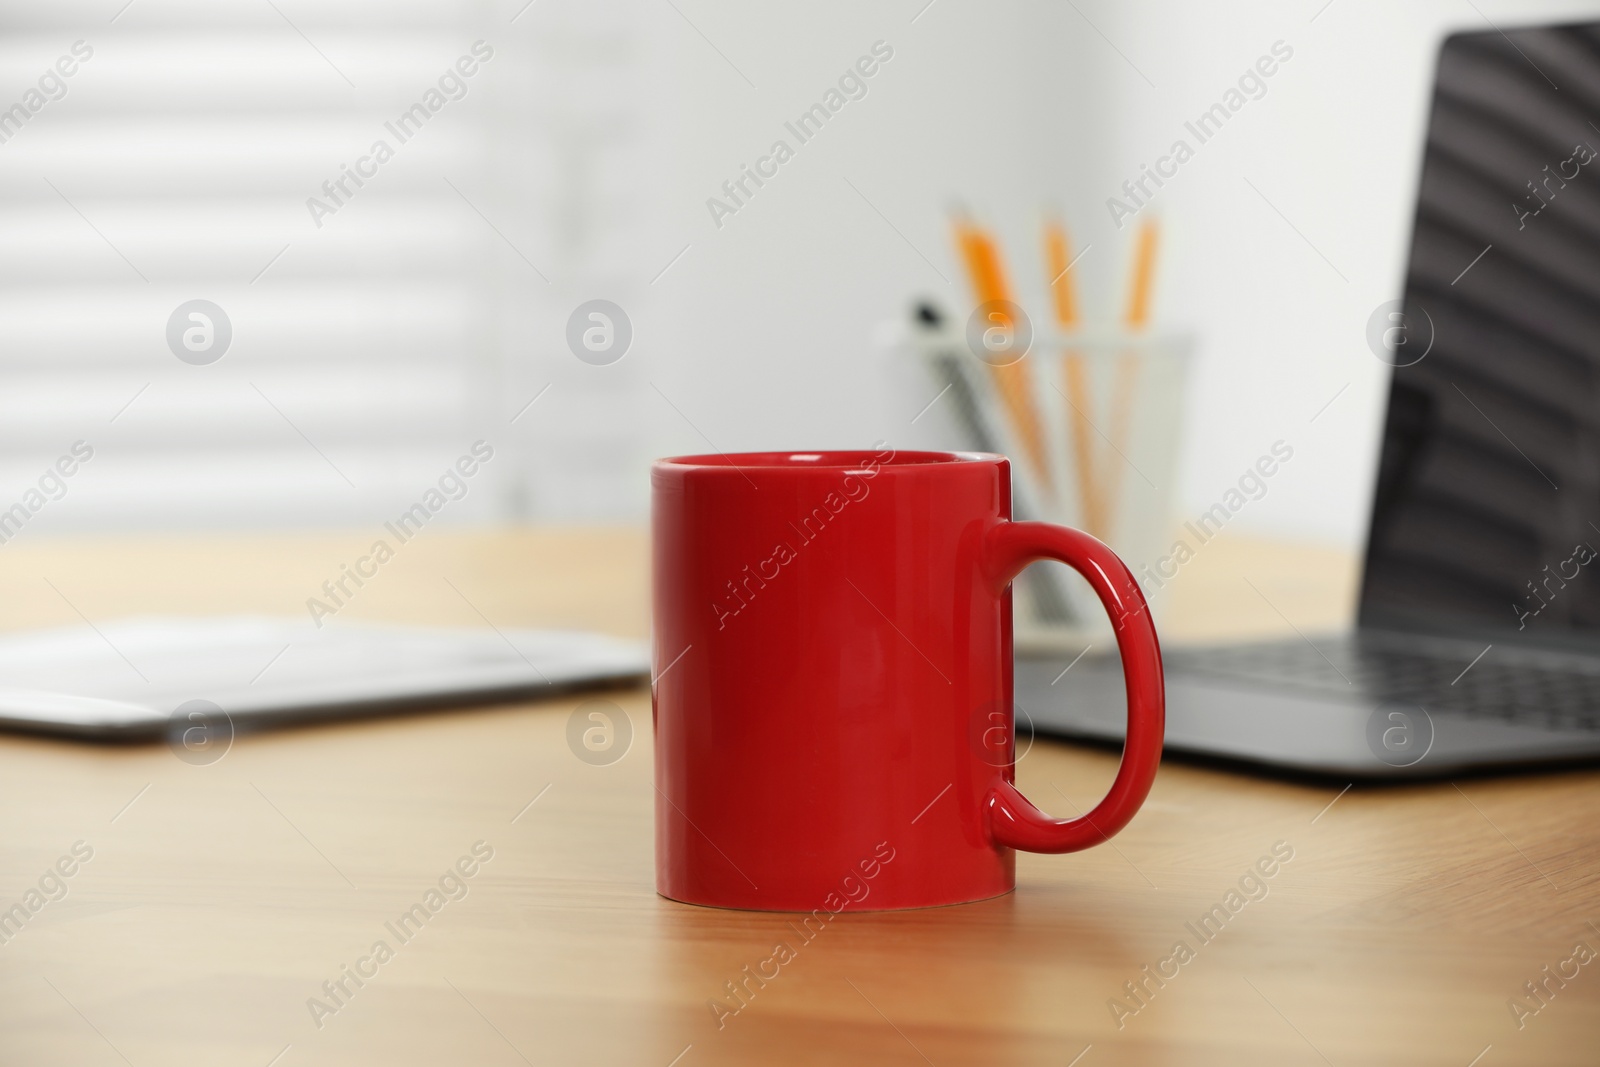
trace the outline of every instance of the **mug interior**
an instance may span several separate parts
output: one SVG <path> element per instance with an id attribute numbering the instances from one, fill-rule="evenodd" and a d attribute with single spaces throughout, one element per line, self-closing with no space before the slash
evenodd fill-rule
<path id="1" fill-rule="evenodd" d="M 825 469 L 851 470 L 870 465 L 878 467 L 898 467 L 991 462 L 1004 459 L 997 454 L 976 452 L 895 451 L 886 448 L 880 451 L 860 450 L 787 451 L 694 455 L 665 458 L 657 461 L 658 465 L 680 467 L 700 467 L 814 470 Z"/>

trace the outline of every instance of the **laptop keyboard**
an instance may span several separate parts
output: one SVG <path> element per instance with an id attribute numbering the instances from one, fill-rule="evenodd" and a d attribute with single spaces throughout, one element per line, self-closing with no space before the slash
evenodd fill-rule
<path id="1" fill-rule="evenodd" d="M 1378 647 L 1346 637 L 1272 642 L 1163 651 L 1166 670 L 1259 684 L 1317 695 L 1338 694 L 1370 701 L 1390 701 L 1416 704 L 1428 711 L 1497 718 L 1513 723 L 1600 733 L 1600 668 L 1593 673 L 1518 660 L 1493 648 L 1474 664 L 1470 656 L 1451 657 Z"/>

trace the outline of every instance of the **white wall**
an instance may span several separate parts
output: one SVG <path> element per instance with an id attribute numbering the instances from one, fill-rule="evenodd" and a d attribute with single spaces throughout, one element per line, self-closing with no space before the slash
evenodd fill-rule
<path id="1" fill-rule="evenodd" d="M 206 249 L 242 246 L 230 278 L 256 295 L 300 277 L 352 283 L 414 267 L 436 283 L 424 291 L 378 287 L 412 316 L 457 315 L 442 339 L 401 331 L 461 382 L 459 401 L 441 416 L 442 389 L 421 396 L 415 418 L 373 395 L 348 402 L 311 378 L 279 399 L 333 460 L 414 497 L 408 463 L 430 472 L 476 435 L 507 443 L 497 486 L 441 521 L 640 519 L 647 505 L 649 457 L 689 451 L 916 443 L 879 367 L 881 328 L 926 294 L 964 314 L 972 301 L 950 237 L 950 210 L 958 201 L 998 233 L 1023 300 L 1043 311 L 1037 224 L 1046 204 L 1062 207 L 1086 256 L 1076 270 L 1091 311 L 1117 305 L 1132 229 L 1113 226 L 1105 202 L 1280 39 L 1295 54 L 1154 199 L 1164 227 L 1157 319 L 1199 338 L 1178 497 L 1183 513 L 1203 509 L 1280 437 L 1297 456 L 1235 525 L 1356 546 L 1363 530 L 1386 375 L 1363 341 L 1368 314 L 1399 291 L 1435 45 L 1449 28 L 1600 16 L 1598 0 L 1292 0 L 1196 4 L 1165 0 L 828 0 L 785 6 L 690 0 L 568 5 L 506 0 L 289 1 L 284 11 L 336 62 L 361 74 L 349 87 L 272 8 L 136 4 L 112 24 L 95 0 L 10 8 L 0 61 L 11 101 L 63 43 L 93 35 L 99 54 L 72 92 L 2 148 L 0 186 L 11 191 L 24 242 L 0 259 L 0 319 L 38 312 L 39 263 L 68 297 L 108 274 L 143 294 L 147 288 L 84 222 L 90 216 L 131 262 L 155 263 L 159 282 L 210 293 L 219 269 L 198 251 L 184 274 L 163 259 L 163 219 L 188 208 L 160 182 L 140 186 L 108 152 L 97 121 L 218 124 L 274 165 L 305 156 L 283 188 L 267 187 L 258 165 L 218 178 L 174 156 L 163 165 L 219 202 L 246 198 L 272 222 L 250 229 L 241 211 L 184 218 Z M 0 509 L 31 483 L 41 455 L 88 432 L 26 391 L 47 370 L 79 406 L 154 383 L 105 436 L 104 487 L 81 483 L 29 536 L 87 526 L 261 524 L 264 514 L 314 526 L 382 517 L 388 504 L 363 502 L 244 381 L 297 358 L 325 377 L 326 363 L 241 321 L 236 353 L 210 371 L 178 364 L 159 329 L 173 302 L 161 289 L 107 343 L 99 337 L 121 321 L 93 290 L 53 338 L 91 352 L 80 368 L 43 343 L 0 351 Z M 304 193 L 476 36 L 495 41 L 498 59 L 464 100 L 338 220 L 349 254 L 305 220 Z M 592 297 L 618 301 L 633 319 L 635 342 L 622 362 L 598 368 L 575 360 L 563 336 L 570 310 Z M 271 485 L 304 508 L 247 507 L 198 488 L 204 463 L 240 497 L 267 499 L 221 449 L 258 432 L 281 453 Z M 785 128 L 879 40 L 894 50 L 867 86 L 803 146 Z M 432 196 L 467 253 L 393 252 L 411 194 Z M 797 152 L 735 215 L 715 225 L 706 202 L 781 137 Z M 172 442 L 161 496 L 118 474 L 143 419 Z M 176 388 L 206 374 L 256 408 L 248 425 Z M 393 385 L 394 341 L 371 330 L 339 344 L 345 355 L 388 369 L 370 380 Z M 151 59 L 191 45 L 198 18 L 224 46 L 209 66 L 170 68 Z M 260 319 L 312 328 L 317 305 L 288 285 Z M 272 104 L 285 149 L 239 133 L 267 112 Z M 406 460 L 358 419 L 405 429 Z M 276 249 L 293 244 L 260 287 L 246 281 Z M 76 215 L 43 182 L 91 200 Z M 326 146 L 313 137 L 332 117 L 345 124 Z M 512 426 L 509 416 L 548 385 L 550 392 Z M 166 97 L 139 89 L 157 73 Z M 229 57 L 279 56 L 253 68 Z"/>
<path id="2" fill-rule="evenodd" d="M 911 24 L 922 0 L 886 5 L 817 4 L 787 16 L 737 5 L 674 1 L 760 87 L 753 91 L 676 15 L 665 20 L 682 80 L 673 103 L 675 165 L 667 211 L 693 248 L 668 277 L 648 352 L 649 375 L 720 449 L 852 445 L 894 435 L 873 363 L 873 328 L 921 291 L 970 304 L 948 232 L 947 207 L 958 198 L 999 230 L 1011 261 L 1037 287 L 1037 217 L 1042 203 L 1063 203 L 1080 242 L 1095 245 L 1078 268 L 1097 307 L 1116 300 L 1132 226 L 1116 231 L 1104 200 L 1185 132 L 1182 124 L 1209 106 L 1279 39 L 1295 54 L 1154 199 L 1165 230 L 1157 313 L 1165 326 L 1191 328 L 1200 340 L 1181 477 L 1180 507 L 1191 514 L 1211 502 L 1278 438 L 1293 444 L 1296 457 L 1236 526 L 1359 547 L 1363 533 L 1388 374 L 1364 345 L 1365 322 L 1376 305 L 1399 294 L 1436 45 L 1448 30 L 1488 27 L 1470 4 L 1453 0 L 1184 3 L 1175 0 L 973 3 L 939 0 Z M 893 43 L 896 58 L 778 178 L 718 232 L 702 202 L 877 38 Z M 1600 16 L 1595 3 L 1477 0 L 1497 26 Z M 704 438 L 662 403 L 653 428 L 657 452 L 706 449 Z M 907 239 L 860 201 L 848 177 Z M 1348 383 L 1344 393 L 1312 424 L 1312 416 Z"/>
<path id="3" fill-rule="evenodd" d="M 1136 80 L 1125 83 L 1114 139 L 1103 159 L 1115 184 L 1228 87 L 1251 61 L 1281 38 L 1295 53 L 1268 82 L 1268 94 L 1244 107 L 1181 171 L 1156 203 L 1173 230 L 1163 289 L 1167 315 L 1198 330 L 1202 345 L 1190 416 L 1184 487 L 1191 508 L 1215 499 L 1233 476 L 1279 436 L 1296 446 L 1296 459 L 1238 524 L 1358 546 L 1363 538 L 1389 373 L 1365 345 L 1365 323 L 1377 304 L 1400 296 L 1437 42 L 1448 32 L 1534 23 L 1600 17 L 1600 4 L 1530 0 L 1478 4 L 1482 17 L 1466 2 L 1342 0 L 1288 4 L 1231 4 L 1225 13 L 1165 0 L 1103 7 L 1116 28 L 1106 30 L 1157 83 L 1155 91 Z M 1309 419 L 1347 383 L 1350 388 L 1312 424 Z"/>
<path id="4" fill-rule="evenodd" d="M 816 3 L 780 16 L 763 9 L 674 0 L 759 88 L 753 90 L 680 19 L 674 33 L 684 82 L 678 87 L 670 217 L 693 249 L 660 284 L 654 344 L 643 350 L 653 380 L 720 449 L 863 446 L 878 438 L 902 441 L 899 428 L 889 424 L 872 334 L 883 320 L 903 317 L 914 295 L 928 293 L 953 306 L 967 302 L 966 284 L 952 251 L 948 209 L 958 199 L 1033 253 L 1039 205 L 1090 192 L 1078 185 L 1085 145 L 1104 141 L 1107 115 L 1091 103 L 1102 91 L 1071 8 L 1033 2 L 995 5 L 938 0 L 913 21 L 925 0 L 891 4 Z M 779 136 L 795 142 L 782 125 L 822 97 L 844 69 L 881 39 L 895 52 L 870 81 L 867 97 L 850 103 L 734 216 L 715 228 L 705 201 Z M 707 451 L 705 438 L 662 402 L 659 451 Z"/>

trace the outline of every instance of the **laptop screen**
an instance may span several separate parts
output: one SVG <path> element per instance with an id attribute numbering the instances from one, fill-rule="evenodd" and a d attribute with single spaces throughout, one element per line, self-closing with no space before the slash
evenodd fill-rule
<path id="1" fill-rule="evenodd" d="M 1451 36 L 1441 48 L 1403 300 L 1373 314 L 1368 342 L 1394 366 L 1362 589 L 1360 619 L 1367 626 L 1483 633 L 1491 640 L 1594 644 L 1600 640 L 1600 23 Z"/>

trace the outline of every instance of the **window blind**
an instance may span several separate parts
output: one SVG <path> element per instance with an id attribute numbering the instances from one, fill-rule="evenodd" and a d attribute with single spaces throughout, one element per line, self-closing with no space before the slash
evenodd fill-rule
<path id="1" fill-rule="evenodd" d="M 35 528 L 360 525 L 394 517 L 415 503 L 480 439 L 495 450 L 448 510 L 451 521 L 628 509 L 615 485 L 562 486 L 546 458 L 561 436 L 585 426 L 583 403 L 615 410 L 631 379 L 557 381 L 574 373 L 559 348 L 564 299 L 586 279 L 627 273 L 589 246 L 607 235 L 558 240 L 575 198 L 604 182 L 563 183 L 561 142 L 596 104 L 537 97 L 539 87 L 617 61 L 614 48 L 551 55 L 550 40 L 586 41 L 627 30 L 593 12 L 554 20 L 522 3 L 331 0 L 234 4 L 76 1 L 7 10 L 0 45 L 0 299 L 0 513 L 25 497 L 57 460 L 83 441 L 94 453 L 29 520 Z M 614 120 L 630 106 L 626 79 L 597 98 Z M 627 420 L 611 421 L 604 440 L 627 451 Z M 191 343 L 230 335 L 225 352 L 180 351 Z M 588 153 L 603 180 L 616 155 Z"/>

